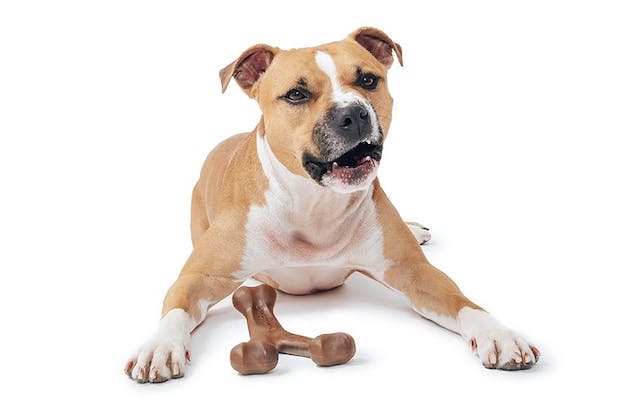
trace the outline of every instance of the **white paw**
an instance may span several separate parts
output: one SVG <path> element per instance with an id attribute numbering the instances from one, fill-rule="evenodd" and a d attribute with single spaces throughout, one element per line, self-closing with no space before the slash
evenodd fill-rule
<path id="1" fill-rule="evenodd" d="M 133 379 L 141 383 L 149 382 L 156 383 L 164 382 L 172 378 L 181 378 L 184 374 L 186 364 L 190 359 L 189 343 L 183 339 L 160 338 L 156 335 L 144 345 L 138 355 L 130 358 L 125 367 L 125 372 Z"/>
<path id="2" fill-rule="evenodd" d="M 425 227 L 418 223 L 412 222 L 407 222 L 406 224 L 420 245 L 424 245 L 431 239 L 431 235 L 429 229 Z"/>
<path id="3" fill-rule="evenodd" d="M 166 381 L 172 378 L 181 378 L 184 374 L 186 365 L 190 360 L 190 337 L 189 332 L 182 323 L 183 317 L 175 315 L 172 310 L 162 319 L 159 330 L 150 340 L 146 342 L 138 353 L 128 360 L 125 366 L 125 373 L 135 380 L 141 383 L 158 383 Z M 186 315 L 184 311 L 179 311 Z"/>
<path id="4" fill-rule="evenodd" d="M 480 332 L 469 340 L 471 347 L 477 354 L 485 367 L 491 369 L 516 370 L 529 369 L 538 361 L 540 354 L 539 350 L 535 347 L 531 345 L 520 336 L 509 330 L 503 329 L 497 329 Z"/>
<path id="5" fill-rule="evenodd" d="M 491 369 L 518 370 L 531 368 L 538 360 L 540 356 L 539 350 L 531 345 L 520 336 L 505 327 L 485 311 L 464 307 L 458 312 L 458 317 L 461 333 L 468 342 L 472 349 L 479 357 L 484 366 Z"/>

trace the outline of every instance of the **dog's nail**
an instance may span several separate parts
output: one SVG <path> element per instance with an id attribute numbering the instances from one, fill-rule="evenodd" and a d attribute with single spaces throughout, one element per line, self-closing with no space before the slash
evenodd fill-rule
<path id="1" fill-rule="evenodd" d="M 151 369 L 149 376 L 149 380 L 151 381 L 155 381 L 158 375 L 158 371 L 155 367 Z"/>
<path id="2" fill-rule="evenodd" d="M 191 361 L 191 355 L 189 350 L 186 350 L 185 353 L 185 358 L 188 363 L 192 362 Z"/>
<path id="3" fill-rule="evenodd" d="M 496 351 L 491 351 L 488 356 L 490 364 L 495 365 L 497 362 L 497 356 L 495 352 Z"/>
<path id="4" fill-rule="evenodd" d="M 524 355 L 524 361 L 526 364 L 530 363 L 532 359 L 529 353 L 527 351 Z"/>
<path id="5" fill-rule="evenodd" d="M 477 347 L 477 342 L 475 338 L 471 338 L 470 341 L 470 345 L 473 351 L 476 351 Z"/>
<path id="6" fill-rule="evenodd" d="M 531 345 L 531 349 L 534 355 L 536 362 L 539 360 L 540 352 L 536 347 L 532 346 Z"/>
<path id="7" fill-rule="evenodd" d="M 513 360 L 517 363 L 522 363 L 522 357 L 519 353 L 515 352 L 512 356 Z M 527 355 L 526 353 L 525 356 L 525 360 L 526 362 Z"/>
<path id="8" fill-rule="evenodd" d="M 429 228 L 425 227 L 422 227 L 423 230 L 430 231 Z"/>
<path id="9" fill-rule="evenodd" d="M 176 362 L 173 363 L 172 372 L 173 376 L 178 376 L 180 372 L 179 366 L 180 365 Z"/>

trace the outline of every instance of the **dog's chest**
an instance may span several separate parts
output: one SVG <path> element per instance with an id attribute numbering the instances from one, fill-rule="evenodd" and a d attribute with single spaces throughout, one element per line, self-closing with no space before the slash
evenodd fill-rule
<path id="1" fill-rule="evenodd" d="M 342 284 L 352 270 L 368 270 L 383 266 L 381 233 L 371 209 L 368 205 L 354 212 L 347 210 L 349 217 L 344 219 L 338 213 L 345 205 L 318 205 L 310 210 L 300 210 L 295 207 L 269 208 L 255 208 L 250 214 L 247 229 L 247 241 L 243 261 L 243 272 L 260 273 L 261 277 L 276 284 L 278 288 L 288 293 L 303 294 L 319 290 L 332 288 Z"/>
<path id="2" fill-rule="evenodd" d="M 238 278 L 252 276 L 257 273 L 271 279 L 287 292 L 304 293 L 316 289 L 329 288 L 341 284 L 351 270 L 365 270 L 375 276 L 382 275 L 387 266 L 383 251 L 383 234 L 377 218 L 371 187 L 366 190 L 347 194 L 338 193 L 320 186 L 314 182 L 289 172 L 272 153 L 265 139 L 258 135 L 258 155 L 269 185 L 264 195 L 264 202 L 250 206 L 245 228 L 246 240 Z"/>
<path id="3" fill-rule="evenodd" d="M 373 268 L 384 263 L 382 251 L 382 233 L 376 217 L 374 205 L 370 193 L 351 195 L 306 192 L 298 199 L 275 196 L 275 193 L 268 193 L 266 205 L 251 206 L 246 225 L 247 238 L 242 266 L 244 271 L 256 272 L 284 268 L 300 268 L 301 272 L 311 273 L 310 268 L 318 269 Z"/>
<path id="4" fill-rule="evenodd" d="M 340 286 L 353 270 L 383 271 L 385 266 L 382 254 L 382 240 L 380 230 L 372 216 L 360 216 L 342 221 L 333 222 L 322 216 L 331 215 L 331 211 L 320 211 L 304 218 L 299 215 L 281 215 L 268 213 L 267 210 L 256 210 L 247 228 L 250 232 L 243 260 L 243 272 L 260 273 L 260 278 L 272 283 L 285 292 L 296 294 L 303 294 Z"/>

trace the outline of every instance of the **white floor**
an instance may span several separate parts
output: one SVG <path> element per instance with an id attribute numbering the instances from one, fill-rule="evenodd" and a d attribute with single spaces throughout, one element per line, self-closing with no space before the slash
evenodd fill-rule
<path id="1" fill-rule="evenodd" d="M 329 400 L 474 400 L 637 399 L 640 244 L 640 146 L 640 52 L 640 6 L 632 1 L 492 1 L 421 2 L 424 10 L 385 0 L 300 2 L 172 2 L 117 0 L 107 1 L 0 1 L 0 394 L 0 399 L 183 400 Z M 404 69 L 395 62 L 387 79 L 394 101 L 394 115 L 379 173 L 384 189 L 405 219 L 430 226 L 434 239 L 423 249 L 433 263 L 452 277 L 469 297 L 536 344 L 542 351 L 541 363 L 527 372 L 486 371 L 459 337 L 417 316 L 400 296 L 363 277 L 354 277 L 339 290 L 306 297 L 280 296 L 276 309 L 284 327 L 308 336 L 343 330 L 354 336 L 358 353 L 349 365 L 318 369 L 307 359 L 283 356 L 276 371 L 265 376 L 242 377 L 230 369 L 229 349 L 249 337 L 244 321 L 227 301 L 215 307 L 193 338 L 193 361 L 184 378 L 159 385 L 139 385 L 122 372 L 127 357 L 156 327 L 164 295 L 189 254 L 189 203 L 192 188 L 207 152 L 225 137 L 252 128 L 259 119 L 258 107 L 233 83 L 222 96 L 217 72 L 255 42 L 288 48 L 331 42 L 366 24 L 381 28 L 404 48 Z"/>
<path id="2" fill-rule="evenodd" d="M 174 397 L 212 392 L 212 398 L 219 391 L 229 394 L 235 392 L 244 399 L 258 398 L 275 399 L 282 395 L 310 399 L 377 397 L 392 398 L 428 397 L 459 394 L 471 395 L 479 391 L 489 393 L 499 388 L 511 394 L 525 392 L 536 393 L 532 388 L 553 386 L 558 374 L 558 360 L 564 352 L 559 348 L 558 337 L 543 327 L 545 320 L 533 307 L 530 313 L 539 317 L 530 319 L 519 317 L 517 323 L 524 331 L 527 325 L 531 326 L 530 333 L 544 351 L 544 357 L 534 369 L 521 372 L 490 371 L 483 368 L 467 347 L 460 337 L 425 320 L 413 312 L 405 299 L 363 276 L 352 276 L 346 285 L 333 291 L 307 296 L 278 295 L 276 313 L 284 327 L 294 332 L 311 336 L 344 330 L 354 336 L 357 346 L 356 356 L 348 365 L 329 368 L 316 367 L 309 359 L 290 356 L 281 356 L 278 366 L 272 373 L 262 376 L 243 377 L 231 369 L 229 362 L 229 351 L 237 343 L 247 340 L 248 336 L 244 319 L 227 300 L 210 312 L 208 320 L 196 331 L 192 345 L 193 361 L 184 379 L 158 385 L 142 385 L 126 380 L 124 374 L 115 377 L 117 384 L 110 391 L 118 389 L 117 394 L 140 397 L 147 395 L 169 399 Z M 516 301 L 501 309 L 517 311 Z M 526 301 L 520 304 L 523 308 L 532 303 Z"/>

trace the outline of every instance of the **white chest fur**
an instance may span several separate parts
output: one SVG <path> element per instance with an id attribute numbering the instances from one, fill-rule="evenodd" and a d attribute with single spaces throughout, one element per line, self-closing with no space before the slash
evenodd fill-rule
<path id="1" fill-rule="evenodd" d="M 340 284 L 352 269 L 365 270 L 375 277 L 381 277 L 388 265 L 383 256 L 383 235 L 376 216 L 375 205 L 372 199 L 372 188 L 347 194 L 338 193 L 292 173 L 280 163 L 271 150 L 265 137 L 257 134 L 257 151 L 264 172 L 269 182 L 269 187 L 265 194 L 265 205 L 251 205 L 246 225 L 247 239 L 239 276 L 246 277 L 259 273 L 267 276 L 278 284 L 282 290 L 292 293 L 305 293 L 320 289 L 330 288 Z"/>

